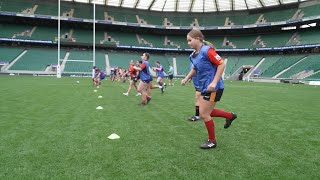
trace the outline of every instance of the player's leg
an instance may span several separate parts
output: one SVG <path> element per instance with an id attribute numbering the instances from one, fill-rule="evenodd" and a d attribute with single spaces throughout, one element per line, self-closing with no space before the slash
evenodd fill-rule
<path id="1" fill-rule="evenodd" d="M 140 91 L 142 95 L 142 99 L 141 104 L 145 105 L 147 103 L 147 99 L 148 95 L 147 96 L 147 91 L 149 84 L 147 82 L 141 81 L 140 82 L 138 87 L 139 93 Z"/>
<path id="2" fill-rule="evenodd" d="M 215 100 L 216 92 L 211 92 L 209 93 L 204 94 L 200 95 L 202 96 L 199 101 L 199 104 L 201 108 L 199 109 L 200 115 L 204 122 L 207 129 L 208 135 L 208 141 L 200 146 L 202 149 L 206 149 L 215 148 L 217 144 L 216 142 L 215 131 L 214 121 L 210 115 L 216 103 Z"/>
<path id="3" fill-rule="evenodd" d="M 195 94 L 195 115 L 190 117 L 189 120 L 192 121 L 196 121 L 200 119 L 199 107 L 201 95 L 201 92 L 200 91 L 196 89 Z"/>
<path id="4" fill-rule="evenodd" d="M 221 117 L 226 119 L 226 122 L 224 126 L 225 129 L 228 128 L 237 117 L 237 115 L 235 113 L 231 112 L 227 112 L 223 110 L 215 108 L 214 108 L 211 113 L 210 116 L 213 117 Z M 216 92 L 216 101 L 220 101 L 221 98 L 223 94 L 223 89 L 221 89 Z"/>
<path id="5" fill-rule="evenodd" d="M 132 88 L 133 83 L 135 86 L 136 88 L 136 86 L 133 80 L 130 80 L 128 89 L 126 93 L 124 93 L 122 94 L 128 96 Z"/>

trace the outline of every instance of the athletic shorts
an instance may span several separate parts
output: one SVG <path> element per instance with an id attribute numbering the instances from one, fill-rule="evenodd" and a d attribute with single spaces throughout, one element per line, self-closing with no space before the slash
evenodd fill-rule
<path id="1" fill-rule="evenodd" d="M 207 101 L 213 102 L 217 102 L 220 101 L 221 98 L 223 94 L 224 89 L 220 89 L 218 90 L 213 92 L 209 92 L 201 93 L 201 96 L 203 96 L 203 99 Z"/>
<path id="2" fill-rule="evenodd" d="M 101 81 L 103 79 L 105 79 L 106 75 L 107 74 L 104 74 L 100 76 Z"/>
<path id="3" fill-rule="evenodd" d="M 138 80 L 138 78 L 136 77 L 131 77 L 131 80 L 135 82 L 139 81 Z"/>
<path id="4" fill-rule="evenodd" d="M 169 75 L 169 79 L 172 80 L 173 79 L 173 75 Z"/>
<path id="5" fill-rule="evenodd" d="M 149 83 L 153 80 L 151 79 L 147 79 L 149 80 L 140 80 L 143 82 L 148 84 Z"/>

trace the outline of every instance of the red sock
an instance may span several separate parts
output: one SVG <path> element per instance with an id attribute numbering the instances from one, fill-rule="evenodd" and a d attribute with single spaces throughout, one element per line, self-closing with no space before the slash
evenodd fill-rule
<path id="1" fill-rule="evenodd" d="M 215 135 L 215 129 L 213 120 L 212 120 L 205 122 L 205 123 L 208 133 L 208 140 L 209 138 L 212 142 L 216 142 Z"/>
<path id="2" fill-rule="evenodd" d="M 212 117 L 222 117 L 227 119 L 231 119 L 233 116 L 231 112 L 226 112 L 220 109 L 213 109 L 210 115 Z"/>

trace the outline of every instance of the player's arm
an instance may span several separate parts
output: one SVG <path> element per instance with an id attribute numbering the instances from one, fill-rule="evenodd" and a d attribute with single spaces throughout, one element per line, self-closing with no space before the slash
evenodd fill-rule
<path id="1" fill-rule="evenodd" d="M 209 85 L 208 88 L 209 91 L 214 91 L 218 81 L 219 81 L 222 76 L 223 72 L 225 68 L 224 60 L 218 55 L 214 49 L 210 48 L 208 51 L 208 57 L 211 62 L 214 66 L 217 66 L 217 70 L 213 80 Z"/>
<path id="2" fill-rule="evenodd" d="M 188 74 L 181 82 L 182 85 L 185 85 L 187 81 L 193 77 L 196 73 L 196 71 L 193 67 Z"/>
<path id="3" fill-rule="evenodd" d="M 134 66 L 133 68 L 139 71 L 141 71 L 146 68 L 146 65 L 145 64 L 141 64 L 140 67 Z"/>

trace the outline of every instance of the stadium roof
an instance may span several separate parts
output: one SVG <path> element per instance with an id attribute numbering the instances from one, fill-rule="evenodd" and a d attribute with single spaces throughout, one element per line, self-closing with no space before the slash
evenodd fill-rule
<path id="1" fill-rule="evenodd" d="M 308 0 L 63 0 L 66 1 L 88 3 L 93 3 L 93 1 L 97 4 L 100 4 L 109 6 L 129 8 L 133 8 L 147 10 L 155 11 L 172 12 L 207 12 L 228 11 L 232 11 L 254 9 L 275 6 L 280 6 L 286 4 L 303 2 Z"/>

